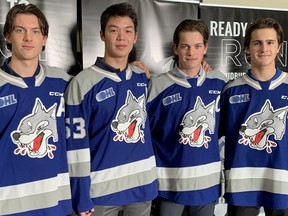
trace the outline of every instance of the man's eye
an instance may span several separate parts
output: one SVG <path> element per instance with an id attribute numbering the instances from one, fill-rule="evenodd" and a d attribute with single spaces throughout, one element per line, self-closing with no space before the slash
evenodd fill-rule
<path id="1" fill-rule="evenodd" d="M 23 30 L 21 29 L 15 29 L 16 32 L 19 33 L 23 32 Z"/>
<path id="2" fill-rule="evenodd" d="M 186 50 L 190 47 L 187 45 L 181 45 L 180 48 L 184 50 Z"/>

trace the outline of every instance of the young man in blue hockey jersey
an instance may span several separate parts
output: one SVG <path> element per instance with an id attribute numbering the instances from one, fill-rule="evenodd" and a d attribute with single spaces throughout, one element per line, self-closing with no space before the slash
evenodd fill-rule
<path id="1" fill-rule="evenodd" d="M 71 196 L 66 149 L 66 139 L 64 114 L 65 110 L 64 92 L 70 77 L 65 71 L 39 64 L 39 54 L 44 50 L 48 35 L 49 26 L 43 13 L 33 4 L 20 4 L 11 8 L 6 17 L 3 32 L 7 47 L 13 54 L 6 60 L 0 69 L 0 143 L 1 147 L 0 156 L 0 215 L 35 216 L 65 216 L 72 213 Z"/>
<path id="2" fill-rule="evenodd" d="M 105 45 L 104 58 L 98 57 L 95 64 L 79 73 L 71 82 L 68 87 L 66 96 L 67 108 L 67 123 L 70 127 L 68 161 L 71 173 L 71 181 L 74 210 L 80 215 L 87 215 L 104 216 L 117 216 L 119 211 L 124 210 L 124 215 L 137 216 L 150 216 L 151 202 L 157 195 L 157 186 L 155 164 L 155 158 L 151 141 L 149 123 L 146 108 L 146 98 L 148 79 L 144 71 L 127 63 L 129 55 L 137 38 L 137 17 L 133 8 L 127 2 L 109 6 L 101 15 L 101 29 L 100 36 Z"/>
<path id="3" fill-rule="evenodd" d="M 247 28 L 244 43 L 244 48 L 246 56 L 251 65 L 251 69 L 242 77 L 237 79 L 226 86 L 222 95 L 221 120 L 226 138 L 225 145 L 225 167 L 226 187 L 225 198 L 228 204 L 228 216 L 254 216 L 258 215 L 260 206 L 264 207 L 266 216 L 288 216 L 288 145 L 287 122 L 288 102 L 287 98 L 288 86 L 288 74 L 276 67 L 275 62 L 283 41 L 283 31 L 281 27 L 274 19 L 268 18 L 262 18 L 256 20 Z"/>
<path id="4" fill-rule="evenodd" d="M 213 216 L 215 204 L 218 199 L 221 195 L 221 167 L 219 146 L 218 139 L 218 126 L 220 111 L 219 103 L 221 91 L 226 83 L 226 78 L 220 71 L 213 71 L 208 73 L 202 68 L 201 63 L 208 49 L 208 40 L 209 34 L 207 25 L 203 22 L 199 20 L 190 20 L 188 19 L 181 22 L 175 30 L 173 38 L 176 64 L 173 70 L 151 79 L 148 92 L 148 101 L 147 105 L 149 114 L 152 139 L 155 151 L 157 170 L 159 185 L 159 198 L 156 202 L 156 207 L 157 215 L 164 216 L 181 216 L 186 205 L 189 210 L 189 215 L 194 216 Z"/>

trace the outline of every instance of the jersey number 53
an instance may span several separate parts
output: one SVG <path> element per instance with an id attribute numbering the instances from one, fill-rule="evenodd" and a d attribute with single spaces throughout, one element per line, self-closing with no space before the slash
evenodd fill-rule
<path id="1" fill-rule="evenodd" d="M 83 139 L 86 135 L 85 126 L 85 122 L 83 118 L 79 117 L 80 118 L 75 118 L 69 119 L 71 118 L 66 118 L 66 138 L 68 139 L 72 135 L 72 138 L 75 139 Z M 72 130 L 72 133 L 71 132 Z"/>

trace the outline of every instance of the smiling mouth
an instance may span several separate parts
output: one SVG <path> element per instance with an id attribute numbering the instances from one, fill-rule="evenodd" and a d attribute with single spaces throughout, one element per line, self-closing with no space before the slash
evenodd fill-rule
<path id="1" fill-rule="evenodd" d="M 126 45 L 117 45 L 116 47 L 120 49 L 123 49 L 127 47 Z"/>
<path id="2" fill-rule="evenodd" d="M 32 49 L 34 47 L 30 45 L 22 45 L 23 48 L 28 49 Z"/>
<path id="3" fill-rule="evenodd" d="M 185 59 L 189 62 L 193 62 L 197 60 L 198 59 Z"/>

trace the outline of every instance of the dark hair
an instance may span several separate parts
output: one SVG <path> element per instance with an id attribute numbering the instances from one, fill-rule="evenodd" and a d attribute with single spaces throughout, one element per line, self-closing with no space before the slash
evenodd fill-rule
<path id="1" fill-rule="evenodd" d="M 102 13 L 101 18 L 101 31 L 105 33 L 105 29 L 108 22 L 111 17 L 122 17 L 126 16 L 130 17 L 133 22 L 134 26 L 135 32 L 137 32 L 137 15 L 133 8 L 130 4 L 126 3 L 118 3 L 120 4 L 115 4 L 110 6 Z"/>
<path id="2" fill-rule="evenodd" d="M 174 32 L 173 39 L 173 43 L 178 47 L 180 39 L 180 33 L 183 32 L 199 32 L 203 37 L 204 41 L 203 42 L 205 46 L 208 43 L 209 35 L 208 27 L 204 22 L 200 20 L 196 20 L 186 19 L 187 20 L 183 20 L 176 28 Z M 178 56 L 176 55 L 175 54 L 174 59 L 177 63 L 178 61 Z"/>
<path id="3" fill-rule="evenodd" d="M 246 29 L 244 42 L 243 47 L 244 51 L 246 51 L 249 47 L 251 40 L 251 36 L 253 31 L 259 29 L 263 29 L 268 28 L 276 30 L 278 43 L 280 46 L 283 42 L 283 39 L 284 35 L 283 30 L 280 24 L 275 20 L 271 18 L 260 18 L 258 19 L 257 19 L 252 23 L 247 27 L 249 28 Z M 250 62 L 250 55 L 245 52 L 248 62 Z"/>
<path id="4" fill-rule="evenodd" d="M 13 31 L 15 27 L 14 24 L 15 19 L 18 14 L 24 14 L 31 15 L 29 14 L 35 15 L 38 19 L 39 24 L 42 35 L 47 36 L 48 38 L 49 26 L 47 20 L 45 16 L 41 10 L 36 6 L 33 4 L 29 4 L 27 5 L 23 4 L 20 4 L 16 5 L 11 8 L 6 16 L 6 20 L 4 25 L 3 34 L 5 38 L 10 35 Z M 9 51 L 10 49 L 10 52 L 12 48 L 12 44 L 6 41 L 6 45 Z M 43 46 L 42 51 L 46 48 Z"/>

